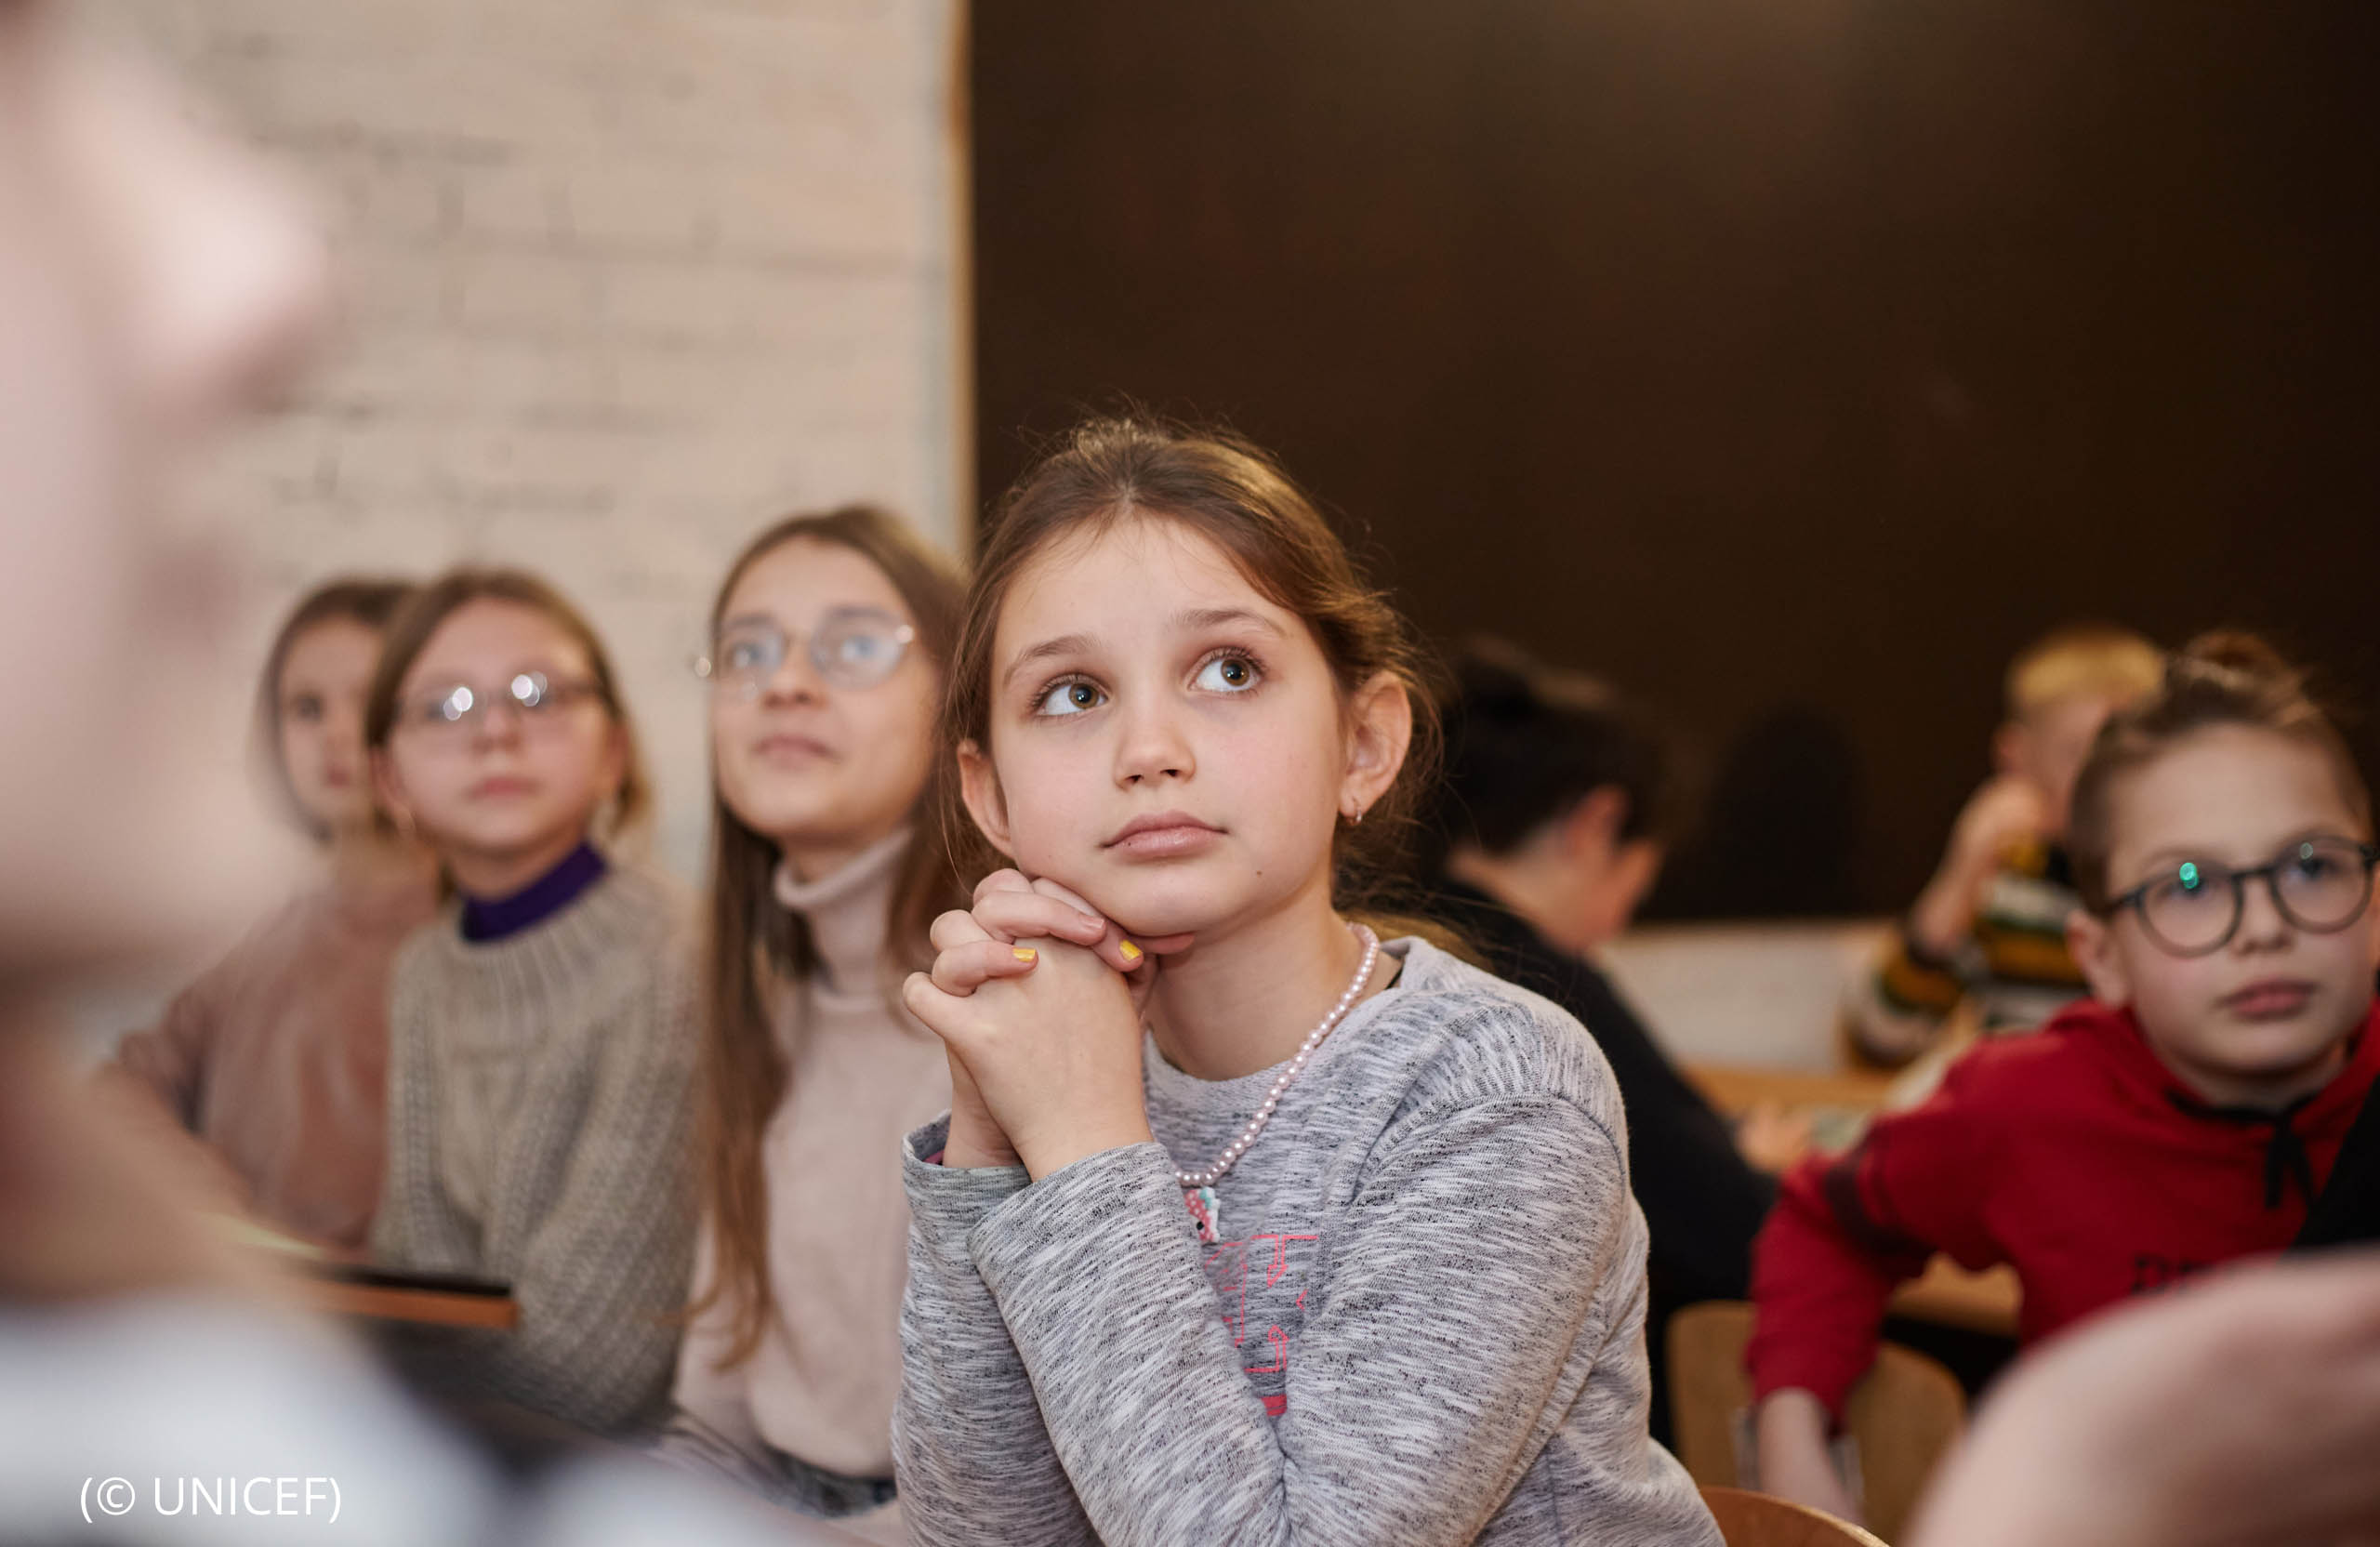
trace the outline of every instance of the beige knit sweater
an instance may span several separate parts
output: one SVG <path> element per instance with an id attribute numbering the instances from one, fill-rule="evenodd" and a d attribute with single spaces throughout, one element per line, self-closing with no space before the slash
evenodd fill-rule
<path id="1" fill-rule="evenodd" d="M 441 1329 L 406 1334 L 398 1356 L 436 1388 L 457 1395 L 497 1397 L 598 1432 L 623 1432 L 658 1416 L 667 1395 L 693 1236 L 690 1104 L 695 1049 L 689 910 L 668 883 L 641 869 L 618 865 L 555 916 L 497 942 L 466 943 L 452 907 L 401 952 L 392 979 L 387 1172 L 372 1237 L 374 1255 L 392 1264 L 473 1273 L 510 1280 L 521 1311 L 517 1328 L 506 1333 Z"/>
<path id="2" fill-rule="evenodd" d="M 776 1311 L 751 1357 L 723 1371 L 716 1364 L 732 1341 L 733 1307 L 723 1302 L 690 1326 L 681 1355 L 674 1395 L 680 1408 L 751 1456 L 760 1445 L 832 1472 L 868 1478 L 892 1475 L 890 1420 L 901 1376 L 900 1305 L 906 1275 L 907 1218 L 897 1150 L 903 1134 L 948 1108 L 950 1090 L 944 1045 L 897 1005 L 899 969 L 885 959 L 887 914 L 907 834 L 879 843 L 831 876 L 804 886 L 780 872 L 777 900 L 807 919 L 820 967 L 782 1000 L 777 1030 L 790 1069 L 786 1097 L 762 1136 L 762 1157 L 768 1195 L 768 1263 Z M 712 1269 L 706 1230 L 696 1290 L 707 1289 Z"/>
<path id="3" fill-rule="evenodd" d="M 403 942 L 437 910 L 434 880 L 425 875 L 340 877 L 284 905 L 226 958 L 176 996 L 157 1027 L 125 1037 L 100 1081 L 130 1118 L 226 1211 L 247 1214 L 342 1248 L 363 1247 L 381 1192 L 388 1007 L 392 962 Z"/>

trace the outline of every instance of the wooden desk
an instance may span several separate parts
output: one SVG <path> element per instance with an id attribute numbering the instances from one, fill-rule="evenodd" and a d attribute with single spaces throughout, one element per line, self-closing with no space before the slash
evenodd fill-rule
<path id="1" fill-rule="evenodd" d="M 2017 1333 L 2022 1291 L 2013 1268 L 2003 1263 L 1976 1274 L 1966 1271 L 1947 1256 L 1933 1257 L 1922 1276 L 1900 1286 L 1889 1305 L 1892 1314 L 1950 1327 L 2013 1339 Z"/>
<path id="2" fill-rule="evenodd" d="M 1881 1108 L 1895 1077 L 1884 1072 L 1853 1070 L 1811 1072 L 1713 1064 L 1688 1064 L 1682 1071 L 1722 1113 L 1736 1117 L 1762 1104 L 1772 1104 L 1788 1108 L 1837 1107 L 1870 1113 Z"/>
<path id="3" fill-rule="evenodd" d="M 334 1315 L 424 1324 L 510 1329 L 518 1323 L 518 1302 L 511 1297 L 360 1285 L 298 1275 L 290 1286 L 297 1298 L 310 1308 Z"/>
<path id="4" fill-rule="evenodd" d="M 1724 1115 L 1737 1116 L 1765 1103 L 1794 1109 L 1870 1114 L 1880 1108 L 1895 1077 L 1873 1071 L 1800 1072 L 1723 1065 L 1688 1065 L 1683 1072 Z M 1922 1276 L 1900 1287 L 1890 1304 L 1894 1314 L 1960 1329 L 2012 1338 L 2016 1336 L 2022 1294 L 2014 1272 L 2003 1265 L 1980 1274 L 1969 1273 L 1946 1257 L 1937 1256 Z"/>
<path id="5" fill-rule="evenodd" d="M 345 1252 L 276 1230 L 240 1216 L 210 1213 L 201 1216 L 210 1230 L 263 1265 L 289 1300 L 308 1309 L 331 1315 L 420 1324 L 510 1329 L 518 1323 L 518 1305 L 509 1293 L 493 1292 L 505 1286 L 457 1281 L 450 1283 L 376 1283 L 356 1281 L 372 1271 L 360 1253 Z"/>

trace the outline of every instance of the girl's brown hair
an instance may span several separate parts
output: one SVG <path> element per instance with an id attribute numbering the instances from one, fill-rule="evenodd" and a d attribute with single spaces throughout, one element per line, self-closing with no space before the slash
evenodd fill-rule
<path id="1" fill-rule="evenodd" d="M 1332 671 L 1343 702 L 1382 671 L 1401 681 L 1411 708 L 1414 734 L 1395 783 L 1357 826 L 1342 822 L 1335 849 L 1334 904 L 1395 930 L 1414 929 L 1413 920 L 1386 919 L 1379 910 L 1410 895 L 1400 868 L 1418 799 L 1436 772 L 1439 725 L 1422 654 L 1402 615 L 1361 574 L 1345 546 L 1313 501 L 1266 453 L 1231 432 L 1193 430 L 1141 416 L 1088 419 L 1055 443 L 1001 498 L 989 525 L 968 599 L 945 706 L 945 745 L 972 741 L 988 750 L 993 647 L 1002 603 L 1029 563 L 1054 541 L 1078 534 L 1096 535 L 1134 518 L 1170 521 L 1217 545 L 1258 592 L 1304 622 Z M 991 851 L 953 793 L 945 805 L 945 830 L 964 875 L 977 875 L 1004 863 Z"/>
<path id="2" fill-rule="evenodd" d="M 282 676 L 298 640 L 316 626 L 335 621 L 351 622 L 379 633 L 385 630 L 394 612 L 414 588 L 410 581 L 344 575 L 321 583 L 300 599 L 281 624 L 266 657 L 256 698 L 253 732 L 256 763 L 285 815 L 321 841 L 332 836 L 301 804 L 282 756 L 281 736 L 283 727 Z"/>
<path id="3" fill-rule="evenodd" d="M 807 922 L 774 901 L 772 881 L 781 858 L 776 844 L 740 819 L 719 795 L 714 770 L 713 852 L 703 980 L 705 1020 L 701 1126 L 705 1199 L 716 1249 L 709 1286 L 686 1313 L 692 1317 L 724 1301 L 734 1307 L 733 1335 L 719 1365 L 729 1368 L 752 1355 L 774 1308 L 767 1264 L 767 1193 L 760 1150 L 762 1132 L 784 1097 L 789 1074 L 772 1025 L 769 991 L 800 982 L 814 966 Z M 873 506 L 854 505 L 783 520 L 758 535 L 734 561 L 719 588 L 709 620 L 715 637 L 733 592 L 755 562 L 788 542 L 803 540 L 845 548 L 874 563 L 901 596 L 937 679 L 947 678 L 964 587 L 958 569 L 922 542 L 893 514 Z M 887 937 L 902 968 L 929 965 L 928 928 L 938 912 L 967 905 L 946 847 L 936 840 L 924 822 L 906 850 L 890 906 Z M 951 776 L 949 757 L 936 755 L 916 809 L 929 817 L 939 809 Z"/>
<path id="4" fill-rule="evenodd" d="M 2371 801 L 2359 764 L 2332 720 L 2307 690 L 2305 677 L 2259 637 L 2240 630 L 2218 630 L 2202 635 L 2168 659 L 2159 686 L 2146 697 L 2114 713 L 2101 729 L 2074 785 L 2066 842 L 2084 906 L 2100 912 L 2109 905 L 2108 871 L 2113 811 L 2122 781 L 2192 735 L 2212 729 L 2232 727 L 2263 731 L 2313 747 L 2330 761 L 2343 798 L 2369 834 Z"/>
<path id="5" fill-rule="evenodd" d="M 635 732 L 607 653 L 590 624 L 570 602 L 541 577 L 517 569 L 464 567 L 451 570 L 419 588 L 401 604 L 389 623 L 366 706 L 365 738 L 370 749 L 385 750 L 395 722 L 403 679 L 439 628 L 455 613 L 473 602 L 493 601 L 519 605 L 539 612 L 584 652 L 599 699 L 626 740 L 624 769 L 608 826 L 614 834 L 634 826 L 649 814 L 652 797 Z"/>

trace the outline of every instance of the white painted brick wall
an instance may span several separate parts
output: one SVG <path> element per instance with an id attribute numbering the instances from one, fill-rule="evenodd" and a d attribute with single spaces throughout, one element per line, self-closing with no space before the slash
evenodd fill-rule
<path id="1" fill-rule="evenodd" d="M 689 878 L 698 872 L 707 814 L 701 694 L 686 670 L 717 576 L 747 535 L 782 512 L 863 496 L 890 502 L 950 547 L 971 500 L 959 287 L 959 0 L 117 0 L 112 8 L 246 130 L 311 177 L 336 231 L 346 285 L 340 332 L 323 367 L 287 411 L 225 451 L 200 488 L 249 539 L 254 654 L 290 599 L 324 574 L 355 568 L 425 573 L 457 560 L 517 562 L 543 570 L 588 609 L 615 654 L 662 794 L 657 853 Z"/>

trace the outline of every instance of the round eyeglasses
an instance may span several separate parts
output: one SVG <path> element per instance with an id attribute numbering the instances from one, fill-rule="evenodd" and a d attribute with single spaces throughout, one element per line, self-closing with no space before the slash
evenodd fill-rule
<path id="1" fill-rule="evenodd" d="M 2109 917 L 2128 907 L 2136 911 L 2149 939 L 2170 954 L 2192 958 L 2218 951 L 2235 936 L 2244 914 L 2246 887 L 2262 879 L 2280 915 L 2294 928 L 2318 934 L 2344 930 L 2362 915 L 2371 899 L 2373 866 L 2380 861 L 2380 847 L 2338 837 L 2317 837 L 2294 841 L 2266 865 L 2235 869 L 2216 862 L 2185 859 L 2174 863 L 2154 878 L 2112 899 L 2103 913 Z"/>
<path id="2" fill-rule="evenodd" d="M 807 638 L 805 654 L 819 676 L 830 684 L 847 690 L 863 690 L 882 683 L 896 670 L 916 636 L 915 627 L 876 608 L 850 607 L 830 610 Z M 693 670 L 721 692 L 747 701 L 760 697 L 788 659 L 795 638 L 771 619 L 732 621 L 721 629 L 709 653 L 694 660 Z"/>
<path id="3" fill-rule="evenodd" d="M 487 691 L 464 682 L 414 695 L 403 707 L 399 722 L 447 736 L 457 736 L 471 732 L 499 702 L 520 714 L 523 727 L 539 728 L 560 723 L 560 710 L 584 698 L 601 694 L 599 686 L 591 681 L 551 681 L 545 673 L 532 670 L 514 674 L 501 690 Z"/>

